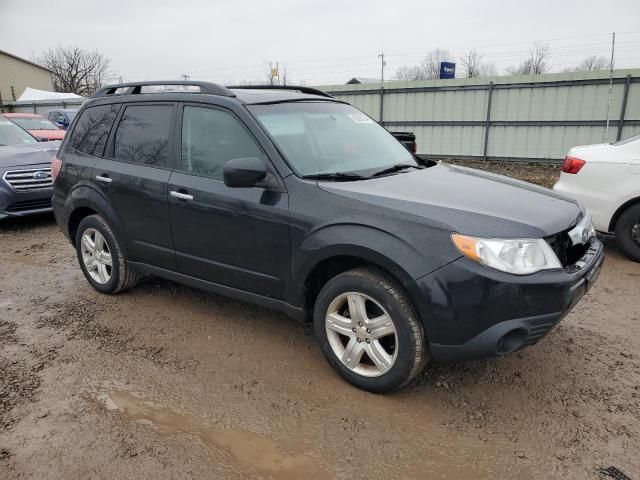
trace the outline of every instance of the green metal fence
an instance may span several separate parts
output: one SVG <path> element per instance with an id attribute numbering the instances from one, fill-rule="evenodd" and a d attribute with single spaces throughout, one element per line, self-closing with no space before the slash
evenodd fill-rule
<path id="1" fill-rule="evenodd" d="M 424 81 L 416 82 L 385 82 L 382 89 L 380 84 L 337 85 L 319 87 L 340 99 L 355 105 L 393 131 L 412 131 L 416 134 L 419 154 L 436 158 L 456 158 L 503 159 L 545 162 L 558 162 L 563 159 L 568 149 L 576 145 L 610 142 L 640 133 L 640 69 L 614 70 L 611 85 L 608 71 L 466 79 Z"/>

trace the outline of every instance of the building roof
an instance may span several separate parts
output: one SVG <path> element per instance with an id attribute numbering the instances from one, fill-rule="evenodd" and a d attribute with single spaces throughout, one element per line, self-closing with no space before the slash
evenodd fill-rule
<path id="1" fill-rule="evenodd" d="M 348 85 L 354 84 L 371 83 L 380 83 L 380 79 L 378 78 L 357 77 L 354 77 L 345 83 Z"/>
<path id="2" fill-rule="evenodd" d="M 10 53 L 3 50 L 0 50 L 0 54 L 2 54 L 11 57 L 15 59 L 29 64 L 36 67 L 40 68 L 49 72 L 51 72 L 51 70 L 46 67 L 43 66 L 35 63 L 26 59 L 20 57 L 16 55 Z"/>

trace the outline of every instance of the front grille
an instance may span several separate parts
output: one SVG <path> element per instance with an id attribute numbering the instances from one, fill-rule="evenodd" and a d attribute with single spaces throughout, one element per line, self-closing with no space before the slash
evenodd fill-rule
<path id="1" fill-rule="evenodd" d="M 7 171 L 3 177 L 4 181 L 16 191 L 21 192 L 52 188 L 51 168 L 41 168 L 39 169 L 28 169 Z"/>
<path id="2" fill-rule="evenodd" d="M 574 245 L 568 233 L 569 232 L 562 232 L 546 239 L 547 241 L 558 257 L 563 267 L 573 266 L 587 251 L 591 244 L 591 240 L 584 243 Z"/>
<path id="3" fill-rule="evenodd" d="M 45 199 L 31 200 L 22 201 L 14 203 L 4 210 L 9 213 L 15 213 L 33 210 L 43 209 L 52 207 L 52 203 L 50 197 Z"/>

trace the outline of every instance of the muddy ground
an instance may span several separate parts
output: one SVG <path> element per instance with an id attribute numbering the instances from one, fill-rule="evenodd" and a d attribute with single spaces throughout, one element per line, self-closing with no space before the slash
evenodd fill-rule
<path id="1" fill-rule="evenodd" d="M 421 479 L 606 478 L 600 469 L 615 466 L 632 479 L 640 479 L 640 266 L 623 258 L 612 243 L 607 246 L 607 259 L 597 284 L 565 320 L 536 346 L 504 358 L 454 365 L 430 365 L 418 382 L 397 393 L 381 397 L 352 388 L 333 373 L 312 338 L 310 328 L 279 314 L 151 277 L 135 289 L 112 298 L 95 292 L 84 279 L 72 250 L 49 216 L 0 223 L 0 479 L 279 479 Z"/>

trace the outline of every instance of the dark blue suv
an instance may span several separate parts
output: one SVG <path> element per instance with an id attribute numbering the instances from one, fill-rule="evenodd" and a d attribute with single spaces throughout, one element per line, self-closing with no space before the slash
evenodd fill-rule
<path id="1" fill-rule="evenodd" d="M 506 354 L 535 343 L 569 312 L 595 280 L 603 259 L 603 247 L 594 234 L 589 214 L 574 201 L 546 189 L 488 173 L 421 160 L 363 112 L 318 90 L 302 87 L 226 87 L 204 82 L 148 82 L 116 85 L 101 89 L 83 105 L 53 164 L 55 217 L 76 249 L 80 265 L 88 281 L 97 290 L 111 295 L 133 286 L 142 275 L 151 274 L 286 312 L 304 321 L 312 321 L 323 353 L 338 373 L 356 386 L 379 393 L 399 388 L 417 376 L 430 359 L 459 360 Z"/>

